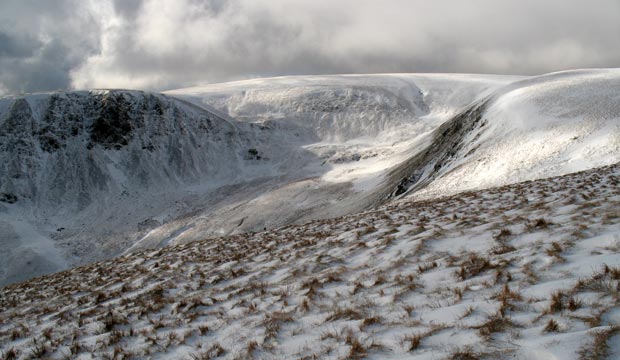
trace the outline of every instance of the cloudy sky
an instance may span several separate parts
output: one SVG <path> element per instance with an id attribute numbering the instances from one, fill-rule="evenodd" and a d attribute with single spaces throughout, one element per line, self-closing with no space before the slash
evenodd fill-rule
<path id="1" fill-rule="evenodd" d="M 0 0 L 0 94 L 78 88 L 130 88 L 162 90 L 192 85 L 257 77 L 296 74 L 368 73 L 389 72 L 445 72 L 535 74 L 574 68 L 597 67 L 620 67 L 620 0 L 314 0 Z"/>

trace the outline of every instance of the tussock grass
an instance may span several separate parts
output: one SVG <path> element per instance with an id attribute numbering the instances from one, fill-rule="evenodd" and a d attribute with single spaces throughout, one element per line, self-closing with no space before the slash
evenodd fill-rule
<path id="1" fill-rule="evenodd" d="M 605 329 L 595 330 L 589 333 L 592 338 L 590 342 L 583 345 L 579 351 L 580 360 L 597 360 L 608 359 L 610 349 L 609 340 L 614 336 L 620 334 L 620 325 L 614 325 Z"/>

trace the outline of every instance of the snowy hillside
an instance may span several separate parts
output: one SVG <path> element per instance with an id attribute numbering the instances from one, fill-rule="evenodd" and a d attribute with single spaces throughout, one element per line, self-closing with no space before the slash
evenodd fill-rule
<path id="1" fill-rule="evenodd" d="M 620 258 L 618 201 L 620 197 L 620 70 L 582 70 L 526 78 L 473 75 L 407 75 L 315 76 L 262 79 L 175 90 L 165 95 L 123 90 L 84 91 L 4 97 L 0 102 L 0 284 L 8 284 L 99 260 L 105 260 L 1 288 L 0 297 L 0 354 L 4 358 L 237 358 L 440 358 L 595 359 L 620 357 Z"/>
<path id="2" fill-rule="evenodd" d="M 3 282 L 24 279 L 33 275 L 61 270 L 72 264 L 109 257 L 131 246 L 141 231 L 166 220 L 166 214 L 175 215 L 175 203 L 183 198 L 186 186 L 213 186 L 217 184 L 231 184 L 247 170 L 244 157 L 260 138 L 246 136 L 249 129 L 240 129 L 225 119 L 191 105 L 160 95 L 139 92 L 117 91 L 94 91 L 34 95 L 25 97 L 8 97 L 0 100 L 0 158 L 0 191 L 4 200 L 0 205 L 0 222 L 3 256 L 0 262 L 0 278 Z"/>
<path id="3" fill-rule="evenodd" d="M 394 130 L 413 123 L 429 123 L 434 127 L 455 113 L 492 90 L 522 78 L 511 76 L 450 74 L 387 74 L 381 75 L 301 76 L 258 79 L 175 90 L 165 92 L 169 95 L 185 99 L 198 105 L 212 107 L 236 119 L 253 122 L 276 121 L 296 124 L 315 134 L 321 141 L 339 143 L 358 138 L 368 141 L 377 137 L 388 137 L 392 140 Z"/>
<path id="4" fill-rule="evenodd" d="M 447 74 L 396 74 L 382 75 L 303 76 L 261 79 L 219 84 L 170 91 L 166 94 L 221 112 L 242 122 L 285 129 L 295 138 L 302 134 L 308 137 L 301 144 L 303 149 L 315 155 L 318 161 L 307 167 L 309 174 L 301 180 L 259 191 L 190 223 L 184 223 L 199 238 L 215 229 L 221 229 L 221 234 L 270 228 L 311 219 L 332 217 L 367 209 L 380 203 L 391 190 L 393 180 L 385 181 L 388 172 L 428 145 L 431 133 L 439 126 L 472 102 L 511 82 L 522 78 L 507 76 Z"/>
<path id="5" fill-rule="evenodd" d="M 419 156 L 407 165 L 413 174 L 408 180 L 409 192 L 418 198 L 450 194 L 465 190 L 478 189 L 574 172 L 620 162 L 620 69 L 608 70 L 586 70 L 555 73 L 514 82 L 496 91 L 485 99 L 475 102 L 464 112 L 443 126 L 435 134 L 435 140 L 425 156 Z"/>
<path id="6" fill-rule="evenodd" d="M 152 248 L 330 218 L 367 210 L 404 196 L 423 199 L 569 173 L 620 162 L 620 69 L 571 71 L 528 78 L 507 76 L 444 74 L 402 74 L 280 77 L 210 85 L 170 91 L 165 95 L 131 91 L 88 91 L 4 97 L 0 101 L 0 244 L 7 254 L 0 259 L 0 285 L 147 248 Z"/>
<path id="7" fill-rule="evenodd" d="M 610 359 L 620 357 L 620 213 L 620 165 L 615 165 L 579 173 L 419 202 L 401 200 L 372 211 L 268 231 L 207 240 L 136 253 L 5 287 L 0 294 L 0 348 L 5 358 L 71 358 L 236 359 L 254 358 L 397 359 Z"/>
<path id="8" fill-rule="evenodd" d="M 121 254 L 126 251 L 195 240 L 211 236 L 270 228 L 306 220 L 335 216 L 362 210 L 377 203 L 376 185 L 388 168 L 406 159 L 413 148 L 424 146 L 426 136 L 461 107 L 514 78 L 466 75 L 386 75 L 265 79 L 171 92 L 184 100 L 138 91 L 91 91 L 13 96 L 0 99 L 0 216 L 0 243 L 6 254 L 0 261 L 0 285 Z"/>

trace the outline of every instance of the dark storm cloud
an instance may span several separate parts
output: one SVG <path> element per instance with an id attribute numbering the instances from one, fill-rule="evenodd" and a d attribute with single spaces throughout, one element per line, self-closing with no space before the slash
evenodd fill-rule
<path id="1" fill-rule="evenodd" d="M 5 92 L 11 93 L 41 91 L 70 88 L 72 82 L 71 71 L 81 65 L 84 60 L 98 49 L 99 30 L 98 25 L 91 13 L 79 0 L 34 1 L 30 0 L 1 0 L 0 8 L 0 93 Z"/>
<path id="2" fill-rule="evenodd" d="M 15 90 L 12 92 L 39 91 L 69 88 L 71 83 L 70 72 L 75 63 L 65 59 L 68 50 L 64 46 L 59 40 L 53 40 L 37 50 L 37 55 L 32 57 L 28 56 L 2 60 L 2 66 L 10 71 L 3 72 L 2 79 L 4 86 L 8 89 Z"/>
<path id="3" fill-rule="evenodd" d="M 23 18 L 28 25 L 15 32 L 10 25 L 0 27 L 0 66 L 9 64 L 11 76 L 0 72 L 0 87 L 10 90 L 39 90 L 60 87 L 121 87 L 159 89 L 258 76 L 306 74 L 396 72 L 463 72 L 535 74 L 572 68 L 620 66 L 620 49 L 617 45 L 617 36 L 620 32 L 620 2 L 616 0 L 596 0 L 587 2 L 575 0 L 469 0 L 388 0 L 384 1 L 344 0 L 169 0 L 47 1 L 8 1 L 3 13 L 9 18 Z M 39 14 L 28 21 L 28 11 Z"/>
<path id="4" fill-rule="evenodd" d="M 42 45 L 37 39 L 24 36 L 15 36 L 1 32 L 0 33 L 0 56 L 5 57 L 11 58 L 15 58 L 28 57 L 33 55 L 36 50 Z"/>

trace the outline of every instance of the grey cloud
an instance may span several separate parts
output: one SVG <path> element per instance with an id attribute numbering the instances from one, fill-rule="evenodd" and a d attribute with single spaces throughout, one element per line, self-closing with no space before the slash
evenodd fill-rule
<path id="1" fill-rule="evenodd" d="M 36 39 L 23 36 L 20 38 L 14 37 L 6 33 L 0 32 L 0 56 L 5 57 L 11 57 L 16 58 L 32 56 L 36 50 L 41 46 L 41 43 Z"/>
<path id="2" fill-rule="evenodd" d="M 268 0 L 113 0 L 95 10 L 79 6 L 84 2 L 65 0 L 57 3 L 63 5 L 43 10 L 23 28 L 30 37 L 21 38 L 1 27 L 0 44 L 0 65 L 10 63 L 17 75 L 13 81 L 0 73 L 0 88 L 17 89 L 18 77 L 24 79 L 22 86 L 25 90 L 52 88 L 60 85 L 78 87 L 123 87 L 159 90 L 201 83 L 232 80 L 260 76 L 307 74 L 395 72 L 461 72 L 535 74 L 571 68 L 620 66 L 620 50 L 617 46 L 617 36 L 620 32 L 620 3 L 616 0 L 596 0 L 589 2 L 574 0 L 467 0 L 388 0 L 380 2 L 372 0 Z M 44 60 L 46 43 L 36 43 L 49 37 L 59 40 L 68 55 Z M 38 69 L 53 68 L 58 71 L 35 82 L 33 66 Z M 12 8 L 26 8 L 34 6 L 35 1 L 13 2 Z M 50 19 L 69 19 L 57 28 L 49 27 Z M 16 61 L 20 56 L 31 68 Z"/>
<path id="3" fill-rule="evenodd" d="M 1 62 L 2 66 L 10 69 L 10 72 L 3 73 L 1 79 L 5 87 L 16 92 L 38 91 L 62 89 L 68 88 L 71 84 L 70 69 L 77 64 L 75 62 L 67 61 L 65 57 L 67 50 L 63 44 L 57 40 L 53 40 L 39 49 L 38 55 L 33 57 L 27 61 L 23 61 L 24 58 L 20 58 Z"/>
<path id="4" fill-rule="evenodd" d="M 123 16 L 128 18 L 135 17 L 138 13 L 142 4 L 142 0 L 113 0 L 114 10 L 119 14 Z"/>
<path id="5" fill-rule="evenodd" d="M 0 15 L 0 92 L 7 92 L 11 93 L 41 91 L 72 88 L 71 71 L 79 66 L 89 56 L 99 49 L 99 24 L 94 18 L 91 10 L 78 0 L 37 1 L 31 0 L 3 0 Z"/>

